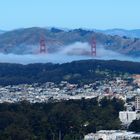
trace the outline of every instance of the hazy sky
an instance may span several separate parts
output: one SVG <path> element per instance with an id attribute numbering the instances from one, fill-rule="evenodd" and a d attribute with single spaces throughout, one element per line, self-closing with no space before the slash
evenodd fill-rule
<path id="1" fill-rule="evenodd" d="M 88 28 L 92 29 L 95 28 L 100 29 L 117 28 L 134 29 L 139 28 L 140 30 L 140 0 L 0 0 L 0 29 L 7 30 L 18 28 L 27 27 L 37 26 L 44 27 L 48 27 L 52 26 L 66 28 Z"/>

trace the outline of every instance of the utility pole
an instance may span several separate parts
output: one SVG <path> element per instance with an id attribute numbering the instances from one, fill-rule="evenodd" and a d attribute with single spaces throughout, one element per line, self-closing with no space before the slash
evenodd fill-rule
<path id="1" fill-rule="evenodd" d="M 59 140 L 61 140 L 61 130 L 59 130 Z"/>
<path id="2" fill-rule="evenodd" d="M 55 140 L 55 134 L 53 134 L 53 140 Z"/>

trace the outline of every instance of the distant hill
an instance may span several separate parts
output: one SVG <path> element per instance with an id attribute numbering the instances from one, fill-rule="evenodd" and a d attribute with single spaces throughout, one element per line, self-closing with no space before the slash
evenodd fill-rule
<path id="1" fill-rule="evenodd" d="M 140 38 L 140 29 L 131 30 L 119 29 L 109 29 L 107 30 L 97 30 L 95 31 L 99 32 L 109 35 L 117 35 L 122 37 L 125 36 L 132 38 Z"/>
<path id="2" fill-rule="evenodd" d="M 111 35 L 107 35 L 107 33 L 102 33 L 88 30 L 80 29 L 70 30 L 66 30 L 54 28 L 47 29 L 45 28 L 34 27 L 32 28 L 26 28 L 5 32 L 7 33 L 0 34 L 0 52 L 6 53 L 25 54 L 30 54 L 37 53 L 39 48 L 39 42 L 41 37 L 43 36 L 46 40 L 48 51 L 50 53 L 58 52 L 61 49 L 68 45 L 72 44 L 76 42 L 90 42 L 92 37 L 95 36 L 97 43 L 97 47 L 100 46 L 104 47 L 106 49 L 121 53 L 122 54 L 134 56 L 140 56 L 140 39 L 138 38 L 131 38 L 124 36 L 123 37 L 116 35 L 115 36 Z"/>
<path id="3" fill-rule="evenodd" d="M 7 31 L 1 30 L 0 29 L 0 34 L 2 34 L 6 32 Z"/>

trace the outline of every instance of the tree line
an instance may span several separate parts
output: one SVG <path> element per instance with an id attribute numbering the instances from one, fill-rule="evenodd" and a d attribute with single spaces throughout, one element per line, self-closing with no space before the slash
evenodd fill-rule
<path id="1" fill-rule="evenodd" d="M 49 63 L 45 64 L 33 64 L 25 65 L 15 64 L 1 63 L 0 66 L 0 85 L 11 85 L 24 84 L 41 83 L 50 82 L 59 83 L 62 81 L 67 81 L 71 83 L 82 84 L 94 82 L 94 81 L 99 80 L 111 79 L 115 76 L 124 75 L 125 73 L 134 74 L 140 74 L 140 69 L 137 69 L 140 67 L 140 63 L 118 61 L 112 60 L 108 61 L 100 60 L 84 60 L 82 61 L 75 61 L 70 63 L 60 64 L 53 64 Z"/>
<path id="2" fill-rule="evenodd" d="M 97 98 L 85 100 L 84 98 L 80 100 L 73 100 L 58 102 L 42 103 L 38 103 L 32 104 L 26 101 L 11 104 L 7 103 L 0 104 L 0 140 L 59 140 L 61 137 L 61 140 L 78 140 L 82 139 L 84 135 L 93 132 L 103 129 L 111 130 L 112 129 L 121 129 L 121 123 L 118 117 L 119 111 L 124 109 L 124 105 L 123 101 L 118 99 L 114 98 L 110 100 L 110 99 L 105 98 L 98 102 Z"/>

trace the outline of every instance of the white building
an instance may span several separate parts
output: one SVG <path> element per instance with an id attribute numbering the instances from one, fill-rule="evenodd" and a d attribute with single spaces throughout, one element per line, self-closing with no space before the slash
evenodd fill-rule
<path id="1" fill-rule="evenodd" d="M 135 111 L 120 111 L 119 113 L 119 117 L 120 121 L 124 124 L 128 124 L 132 123 L 132 121 L 137 119 L 137 115 Z"/>
<path id="2" fill-rule="evenodd" d="M 130 132 L 118 130 L 101 130 L 96 133 L 93 133 L 89 134 L 84 137 L 84 140 L 100 140 L 98 139 L 107 140 L 132 140 L 132 138 L 140 138 L 140 134 L 137 134 L 133 132 Z"/>
<path id="3" fill-rule="evenodd" d="M 136 96 L 135 99 L 135 107 L 136 111 L 140 110 L 140 96 Z"/>

